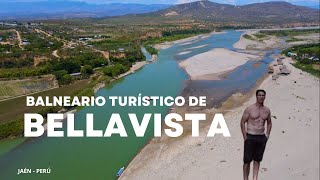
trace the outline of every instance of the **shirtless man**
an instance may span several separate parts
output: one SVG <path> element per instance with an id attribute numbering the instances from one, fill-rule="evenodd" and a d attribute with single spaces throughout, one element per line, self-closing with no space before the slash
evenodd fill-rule
<path id="1" fill-rule="evenodd" d="M 272 126 L 270 109 L 268 107 L 264 106 L 264 102 L 266 94 L 267 93 L 263 90 L 260 89 L 256 91 L 256 103 L 246 108 L 243 114 L 241 121 L 241 130 L 243 135 L 244 141 L 243 175 L 244 180 L 248 180 L 249 175 L 250 171 L 250 164 L 253 159 L 253 180 L 257 180 L 258 178 L 259 167 L 262 160 L 266 144 L 270 134 Z M 265 135 L 265 122 L 267 122 L 267 130 Z"/>

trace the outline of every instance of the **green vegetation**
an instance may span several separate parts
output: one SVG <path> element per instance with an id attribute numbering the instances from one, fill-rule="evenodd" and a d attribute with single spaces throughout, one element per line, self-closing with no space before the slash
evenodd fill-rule
<path id="1" fill-rule="evenodd" d="M 320 71 L 319 69 L 315 69 L 313 65 L 313 63 L 307 64 L 304 62 L 295 62 L 297 63 L 293 64 L 295 67 L 307 72 L 319 78 L 320 78 Z M 319 63 L 318 65 L 320 65 Z"/>
<path id="2" fill-rule="evenodd" d="M 262 39 L 268 37 L 267 35 L 259 33 L 254 34 L 255 37 L 259 39 Z"/>
<path id="3" fill-rule="evenodd" d="M 129 70 L 128 67 L 125 66 L 121 64 L 117 63 L 116 65 L 104 68 L 103 71 L 105 75 L 112 77 L 116 77 L 121 74 L 127 72 Z"/>
<path id="4" fill-rule="evenodd" d="M 190 37 L 197 35 L 195 34 L 184 34 L 182 35 L 178 35 L 163 37 L 151 38 L 148 40 L 147 40 L 146 44 L 156 44 L 166 42 L 174 41 Z"/>
<path id="5" fill-rule="evenodd" d="M 100 41 L 90 42 L 90 44 L 103 50 L 116 50 L 116 51 L 122 48 L 123 49 L 127 50 L 131 50 L 131 49 L 134 45 L 133 41 L 132 43 L 133 38 L 127 37 L 120 37 L 122 38 L 109 39 Z"/>
<path id="6" fill-rule="evenodd" d="M 3 31 L 5 32 L 0 32 L 0 36 L 2 39 L 2 41 L 8 41 L 13 38 L 10 37 L 14 36 L 13 32 L 11 31 Z"/>
<path id="7" fill-rule="evenodd" d="M 12 136 L 17 136 L 23 133 L 23 113 L 39 113 L 44 115 L 48 113 L 59 112 L 57 111 L 64 107 L 54 107 L 56 108 L 48 107 L 27 107 L 25 104 L 25 97 L 21 97 L 9 100 L 0 102 L 0 119 L 3 121 L 0 121 L 0 139 L 6 138 Z M 53 96 L 72 96 L 89 95 L 93 95 L 92 88 L 96 82 L 89 83 L 89 80 L 81 80 L 83 81 L 78 81 L 73 84 L 64 86 L 56 89 L 54 89 L 39 93 L 32 95 L 36 97 L 39 96 L 45 97 L 46 96 L 52 97 Z M 91 91 L 87 90 L 90 89 Z"/>
<path id="8" fill-rule="evenodd" d="M 34 76 L 38 76 L 50 73 L 46 67 L 34 68 L 27 68 L 23 67 L 25 68 L 16 68 L 0 69 L 0 78 L 18 78 Z"/>
<path id="9" fill-rule="evenodd" d="M 150 45 L 147 45 L 145 48 L 148 53 L 152 55 L 154 54 L 157 55 L 158 54 L 158 50 Z"/>
<path id="10" fill-rule="evenodd" d="M 243 36 L 245 39 L 254 40 L 254 39 L 251 35 L 245 34 Z"/>
<path id="11" fill-rule="evenodd" d="M 24 125 L 24 121 L 22 120 L 18 121 L 17 119 L 17 121 L 13 121 L 8 123 L 2 124 L 0 124 L 0 139 L 3 139 L 9 137 L 15 137 L 20 136 L 23 132 Z"/>
<path id="12" fill-rule="evenodd" d="M 8 27 L 7 29 L 10 33 L 3 35 L 3 40 L 10 40 L 10 44 L 0 44 L 0 77 L 9 80 L 20 78 L 30 77 L 34 79 L 43 75 L 53 74 L 61 87 L 43 92 L 34 94 L 35 97 L 40 96 L 90 96 L 94 95 L 93 88 L 99 83 L 103 82 L 107 84 L 117 77 L 121 74 L 127 72 L 135 62 L 146 60 L 141 50 L 141 46 L 145 46 L 147 51 L 151 54 L 158 54 L 158 50 L 153 47 L 154 44 L 169 41 L 177 40 L 213 31 L 216 27 L 212 25 L 201 24 L 201 29 L 199 24 L 183 26 L 176 24 L 152 24 L 148 25 L 134 24 L 95 24 L 95 22 L 89 21 L 85 25 L 76 20 L 61 20 L 57 21 L 47 21 L 42 27 L 36 27 L 48 33 L 47 34 L 37 31 L 31 27 L 27 27 L 21 24 L 15 27 L 24 42 L 23 46 L 19 47 L 15 31 Z M 65 107 L 25 107 L 25 96 L 0 102 L 0 139 L 8 137 L 19 136 L 23 131 L 23 114 L 28 112 L 33 113 L 39 113 L 44 115 L 58 111 Z M 13 90 L 6 87 L 4 87 L 5 93 Z M 78 76 L 75 75 L 71 76 L 72 73 L 82 73 Z M 79 38 L 85 38 L 80 41 Z"/>
<path id="13" fill-rule="evenodd" d="M 304 41 L 302 39 L 298 39 L 298 38 L 291 37 L 291 38 L 286 40 L 287 43 L 291 42 L 302 41 Z"/>
<path id="14" fill-rule="evenodd" d="M 260 31 L 261 34 L 270 35 L 278 36 L 279 37 L 290 36 L 294 36 L 307 34 L 316 33 L 320 33 L 320 29 L 300 29 L 302 30 L 295 29 L 292 29 L 288 30 L 266 30 Z"/>
<path id="15" fill-rule="evenodd" d="M 32 67 L 34 63 L 34 62 L 33 58 L 29 57 L 25 58 L 19 59 L 11 59 L 13 60 L 7 59 L 2 59 L 0 62 L 0 68 L 13 68 L 28 67 Z"/>
<path id="16" fill-rule="evenodd" d="M 144 40 L 143 43 L 145 46 L 147 51 L 151 54 L 148 50 L 147 47 L 150 45 L 152 45 L 165 42 L 175 41 L 177 40 L 186 38 L 201 34 L 208 33 L 209 33 L 213 30 L 207 29 L 196 29 L 192 28 L 194 29 L 180 30 L 167 30 L 162 32 L 162 36 L 160 37 L 150 37 Z M 151 49 L 148 49 L 152 52 L 155 52 Z"/>
<path id="17" fill-rule="evenodd" d="M 3 99 L 21 95 L 31 93 L 48 89 L 54 87 L 54 82 L 52 82 L 52 80 L 53 76 L 46 76 L 48 77 L 40 78 L 35 78 L 22 80 L 6 81 L 0 81 L 0 99 Z"/>
<path id="18" fill-rule="evenodd" d="M 93 70 L 92 66 L 88 65 L 86 65 L 82 67 L 81 70 L 82 75 L 87 77 L 88 76 L 89 76 L 94 73 Z"/>
<path id="19" fill-rule="evenodd" d="M 319 58 L 320 56 L 320 43 L 316 44 L 310 44 L 294 46 L 283 51 L 282 50 L 282 54 L 285 54 L 286 56 L 290 56 L 290 53 L 294 53 L 297 55 L 293 57 L 296 61 L 295 65 L 294 63 L 293 65 L 298 68 L 311 74 L 317 77 L 320 77 L 320 68 L 319 70 L 320 64 Z"/>
<path id="20" fill-rule="evenodd" d="M 178 30 L 168 31 L 164 31 L 162 34 L 163 37 L 167 37 L 179 35 L 186 35 L 190 34 L 188 35 L 201 34 L 209 33 L 212 31 L 208 29 L 185 29 L 183 30 Z"/>
<path id="21" fill-rule="evenodd" d="M 53 50 L 60 48 L 63 44 L 63 43 L 49 38 L 47 37 L 40 36 L 39 34 L 29 32 L 25 34 L 23 34 L 23 39 L 24 39 L 30 44 L 26 45 L 25 45 L 24 49 L 27 51 L 37 53 L 37 54 L 42 53 L 49 53 L 49 55 L 52 51 Z"/>
<path id="22" fill-rule="evenodd" d="M 284 50 L 280 53 L 287 55 L 288 55 L 288 52 L 295 53 L 297 54 L 296 60 L 301 60 L 305 58 L 316 57 L 320 58 L 320 43 L 316 43 L 318 44 L 309 44 L 294 46 L 285 50 Z"/>

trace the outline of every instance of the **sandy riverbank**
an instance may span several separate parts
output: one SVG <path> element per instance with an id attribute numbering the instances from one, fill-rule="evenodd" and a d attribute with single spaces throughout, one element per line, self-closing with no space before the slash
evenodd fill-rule
<path id="1" fill-rule="evenodd" d="M 289 76 L 281 76 L 274 82 L 269 75 L 258 88 L 264 88 L 267 92 L 266 106 L 270 107 L 272 113 L 273 129 L 266 150 L 264 160 L 261 165 L 260 176 L 260 180 L 275 179 L 306 180 L 315 179 L 319 179 L 319 80 L 307 73 L 295 68 L 289 62 L 289 58 L 283 61 L 292 71 Z M 124 180 L 129 179 L 207 179 L 231 180 L 242 178 L 242 165 L 243 141 L 240 130 L 239 122 L 245 107 L 255 102 L 255 96 L 251 92 L 251 97 L 241 106 L 237 108 L 229 110 L 225 117 L 232 137 L 226 138 L 219 136 L 212 138 L 206 138 L 207 126 L 202 128 L 200 132 L 202 132 L 200 138 L 193 138 L 189 136 L 185 136 L 177 140 L 173 138 L 165 140 L 161 139 L 154 139 L 137 155 L 126 169 L 123 175 L 120 179 Z"/>
<path id="2" fill-rule="evenodd" d="M 279 38 L 274 36 L 270 36 L 260 41 L 252 40 L 245 38 L 244 35 L 246 34 L 250 36 L 259 32 L 259 30 L 246 30 L 241 36 L 239 41 L 234 44 L 233 47 L 242 50 L 267 50 L 276 48 L 280 48 L 282 46 L 281 41 L 283 41 Z"/>
<path id="3" fill-rule="evenodd" d="M 222 48 L 216 48 L 209 51 L 189 58 L 179 63 L 179 66 L 185 69 L 189 76 L 191 80 L 214 80 L 219 79 L 218 75 L 222 73 L 230 71 L 241 65 L 245 64 L 249 60 L 259 59 L 259 56 L 232 51 Z"/>
<path id="4" fill-rule="evenodd" d="M 203 39 L 208 37 L 214 34 L 221 34 L 226 32 L 212 32 L 208 34 L 203 34 L 183 39 L 170 42 L 166 42 L 154 45 L 154 48 L 158 49 L 158 50 L 170 48 L 171 46 L 175 44 L 179 44 L 182 43 L 182 45 L 187 45 L 193 43 L 195 41 Z"/>
<path id="5" fill-rule="evenodd" d="M 307 34 L 303 35 L 293 36 L 287 39 L 283 38 L 280 38 L 276 36 L 267 35 L 267 36 L 261 39 L 257 40 L 251 40 L 243 36 L 246 34 L 252 37 L 256 37 L 253 35 L 256 34 L 260 31 L 263 30 L 267 31 L 271 30 L 275 30 L 304 29 L 315 29 L 320 27 L 306 28 L 301 28 L 303 27 L 300 28 L 292 28 L 270 29 L 256 29 L 240 30 L 244 32 L 243 33 L 240 38 L 240 40 L 233 45 L 233 47 L 242 50 L 262 50 L 279 49 L 286 48 L 290 46 L 297 45 L 315 43 L 319 43 L 319 34 L 315 33 L 311 34 Z M 297 40 L 290 42 L 286 42 L 286 40 L 290 40 L 290 38 L 294 38 Z"/>

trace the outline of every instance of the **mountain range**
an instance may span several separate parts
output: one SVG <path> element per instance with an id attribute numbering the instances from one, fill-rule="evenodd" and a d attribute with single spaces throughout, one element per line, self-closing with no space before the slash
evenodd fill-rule
<path id="1" fill-rule="evenodd" d="M 170 11 L 178 13 L 181 16 L 190 16 L 201 19 L 220 19 L 219 16 L 226 18 L 229 20 L 233 20 L 235 16 L 240 16 L 240 19 L 247 18 L 254 18 L 257 14 L 261 20 L 262 16 L 268 16 L 263 19 L 271 19 L 272 21 L 283 14 L 290 19 L 298 19 L 292 16 L 296 16 L 302 19 L 309 19 L 311 14 L 313 16 L 315 11 L 308 8 L 297 6 L 284 2 L 255 3 L 251 4 L 254 0 L 247 0 L 235 1 L 238 6 L 216 3 L 208 1 L 189 3 L 177 5 L 163 4 L 125 4 L 121 3 L 103 4 L 91 4 L 84 2 L 77 1 L 49 0 L 47 1 L 37 1 L 33 2 L 23 1 L 19 2 L 19 1 L 0 2 L 0 20 L 17 19 L 54 19 L 77 18 L 84 18 L 91 17 L 96 18 L 105 17 L 120 16 L 130 14 L 140 14 L 144 13 L 155 12 L 152 16 Z M 318 8 L 319 10 L 319 4 L 308 1 L 297 1 L 295 4 Z M 291 15 L 286 15 L 285 13 L 289 13 Z M 262 10 L 261 14 L 258 12 Z"/>
<path id="2" fill-rule="evenodd" d="M 166 8 L 172 6 L 167 4 L 153 4 L 149 5 L 143 4 L 123 4 L 119 3 L 105 4 L 89 4 L 84 2 L 74 1 L 40 1 L 38 2 L 0 2 L 0 20 L 7 20 L 36 19 L 54 19 L 77 18 L 86 18 L 91 17 L 95 18 L 104 17 L 116 16 L 128 14 L 137 14 L 151 12 Z"/>
<path id="3" fill-rule="evenodd" d="M 221 4 L 212 2 L 207 0 L 202 0 L 204 1 L 200 1 L 184 4 L 178 5 L 154 12 L 138 15 L 141 17 L 160 17 L 164 19 L 175 19 L 173 18 L 182 19 L 190 19 L 206 21 L 223 22 L 246 22 L 253 23 L 255 22 L 276 23 L 309 22 L 319 22 L 319 10 L 314 9 L 306 7 L 294 5 L 286 2 L 276 1 L 261 3 L 256 3 L 247 5 L 237 6 L 226 4 Z"/>

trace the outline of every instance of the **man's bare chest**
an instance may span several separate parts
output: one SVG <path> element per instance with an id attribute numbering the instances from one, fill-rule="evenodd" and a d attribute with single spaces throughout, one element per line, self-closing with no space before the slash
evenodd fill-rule
<path id="1" fill-rule="evenodd" d="M 257 119 L 262 120 L 260 119 L 264 120 L 268 120 L 267 119 L 269 115 L 268 111 L 266 109 L 262 109 L 256 108 L 254 110 L 253 108 L 250 112 L 250 119 L 254 120 Z"/>

